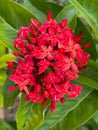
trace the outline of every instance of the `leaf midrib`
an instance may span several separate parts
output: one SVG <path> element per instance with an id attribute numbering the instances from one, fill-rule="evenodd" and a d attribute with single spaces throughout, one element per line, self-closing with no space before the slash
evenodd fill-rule
<path id="1" fill-rule="evenodd" d="M 48 130 L 52 128 L 52 127 L 56 127 L 54 126 L 59 123 L 65 116 L 76 107 L 89 95 L 93 90 L 94 89 L 90 90 L 87 94 L 88 95 L 85 95 L 81 100 L 80 99 L 78 103 L 77 101 L 77 104 L 70 109 L 70 111 L 69 111 L 65 114 L 59 119 L 57 119 L 59 120 L 55 122 L 52 126 L 47 129 Z"/>

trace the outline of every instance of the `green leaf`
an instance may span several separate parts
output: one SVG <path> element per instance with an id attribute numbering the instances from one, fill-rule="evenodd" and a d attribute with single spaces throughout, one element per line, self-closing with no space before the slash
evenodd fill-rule
<path id="1" fill-rule="evenodd" d="M 66 100 L 65 104 L 62 105 L 59 101 L 57 104 L 57 107 L 54 113 L 55 114 L 53 114 L 49 112 L 46 114 L 45 119 L 45 120 L 42 126 L 37 129 L 38 130 L 63 130 L 62 124 L 63 126 L 62 122 L 66 120 L 66 118 L 67 114 L 71 112 L 71 111 L 75 109 L 75 107 L 77 107 L 81 101 L 82 102 L 92 91 L 92 89 L 88 87 L 83 85 L 83 89 L 81 94 L 78 98 L 74 99 L 67 99 L 67 102 Z M 64 130 L 67 128 L 65 126 Z"/>
<path id="2" fill-rule="evenodd" d="M 98 6 L 97 8 L 98 4 L 98 0 L 92 0 L 91 2 L 88 0 L 69 0 L 72 5 L 79 11 L 83 18 L 87 19 L 86 20 L 93 29 L 95 32 L 98 40 L 98 14 L 97 16 L 98 12 Z"/>
<path id="3" fill-rule="evenodd" d="M 24 102 L 24 99 L 25 95 L 22 95 L 20 104 L 18 109 L 16 115 L 17 126 L 18 130 L 27 130 L 31 129 L 34 130 L 43 123 L 43 109 L 41 105 L 42 104 L 37 103 L 39 104 L 34 104 L 30 102 Z"/>
<path id="4" fill-rule="evenodd" d="M 98 91 L 94 90 L 92 93 L 87 96 L 87 98 L 86 98 L 72 111 L 68 114 L 65 120 L 62 120 L 62 126 L 58 125 L 57 126 L 58 130 L 65 130 L 66 127 L 66 130 L 74 130 L 88 120 L 98 111 L 98 100 L 97 102 L 98 96 Z M 54 130 L 56 130 L 55 128 Z"/>
<path id="5" fill-rule="evenodd" d="M 26 0 L 24 0 L 24 6 L 30 10 L 30 11 L 36 15 L 37 19 L 38 19 L 42 22 L 44 22 L 46 19 L 46 15 L 33 4 L 34 1 Z M 39 2 L 38 5 L 39 6 L 40 6 Z M 38 3 L 38 0 L 37 1 Z"/>
<path id="6" fill-rule="evenodd" d="M 80 73 L 79 76 L 79 78 L 77 80 L 78 82 L 84 84 L 84 85 L 88 85 L 88 86 L 93 88 L 97 90 L 98 90 L 98 80 L 92 78 L 92 76 L 91 78 L 89 74 L 84 73 Z M 89 69 L 89 71 L 90 71 L 90 70 Z"/>
<path id="7" fill-rule="evenodd" d="M 77 19 L 76 14 L 69 23 L 69 25 L 68 26 L 74 30 L 75 30 L 77 23 Z"/>
<path id="8" fill-rule="evenodd" d="M 84 125 L 88 127 L 89 129 L 98 128 L 98 125 L 93 118 L 92 118 L 88 120 Z M 96 113 L 95 114 L 96 116 Z"/>
<path id="9" fill-rule="evenodd" d="M 14 51 L 16 51 L 14 47 L 13 46 L 13 41 L 16 37 L 17 35 L 17 31 L 14 29 L 1 18 L 0 19 L 0 44 L 2 44 L 8 48 L 9 48 Z"/>
<path id="10" fill-rule="evenodd" d="M 15 60 L 15 56 L 12 54 L 4 54 L 0 59 L 0 69 L 6 67 L 7 66 L 6 62 L 8 61 L 12 61 Z"/>
<path id="11" fill-rule="evenodd" d="M 3 75 L 0 75 L 0 86 L 4 85 L 3 84 L 3 83 L 7 77 L 6 71 L 4 69 L 0 69 L 0 73 Z"/>
<path id="12" fill-rule="evenodd" d="M 0 44 L 0 57 L 5 54 L 6 50 L 5 46 L 1 43 Z"/>
<path id="13" fill-rule="evenodd" d="M 98 62 L 91 59 L 90 59 L 87 65 L 89 67 L 95 70 L 95 71 L 98 71 Z M 97 72 L 97 73 L 98 73 L 98 72 Z"/>
<path id="14" fill-rule="evenodd" d="M 32 110 L 32 114 L 33 114 L 31 118 L 31 114 L 30 117 L 31 119 L 27 122 L 25 128 L 24 126 L 23 130 L 31 130 L 29 129 L 36 130 L 42 123 L 43 125 L 44 119 L 44 108 L 41 107 L 43 106 L 39 103 L 37 103 L 33 105 Z M 33 122 L 33 123 L 32 124 L 32 122 Z"/>
<path id="15" fill-rule="evenodd" d="M 24 0 L 24 4 L 26 8 L 27 6 L 28 10 L 29 8 L 31 12 L 36 15 L 37 18 L 40 19 L 41 22 L 44 22 L 46 19 L 47 12 L 50 10 L 53 17 L 55 17 L 59 12 L 60 10 L 61 12 L 62 6 L 55 4 L 56 3 L 45 2 L 38 0 Z"/>
<path id="16" fill-rule="evenodd" d="M 96 46 L 96 44 L 91 34 L 84 23 L 79 19 L 77 19 L 77 24 L 75 32 L 76 36 L 77 35 L 82 31 L 83 31 L 82 42 L 83 40 L 82 45 L 84 45 L 84 44 L 89 42 L 92 44 L 86 49 L 84 50 L 87 51 L 90 53 L 92 59 L 96 60 L 97 58 L 97 52 L 95 44 Z"/>
<path id="17" fill-rule="evenodd" d="M 0 130 L 15 130 L 15 129 L 11 127 L 8 123 L 0 119 Z"/>
<path id="18" fill-rule="evenodd" d="M 87 63 L 87 68 L 81 71 L 79 75 L 79 78 L 77 80 L 78 82 L 89 86 L 90 87 L 94 88 L 94 89 L 98 90 L 98 63 L 96 61 L 90 60 L 88 64 Z"/>
<path id="19" fill-rule="evenodd" d="M 3 107 L 3 94 L 1 93 L 2 91 L 2 84 L 3 86 L 5 79 L 6 81 L 7 75 L 4 69 L 0 69 L 0 73 L 3 75 L 0 75 L 0 107 Z"/>
<path id="20" fill-rule="evenodd" d="M 93 120 L 97 123 L 98 126 L 98 110 L 97 113 L 93 116 Z"/>
<path id="21" fill-rule="evenodd" d="M 4 101 L 4 108 L 7 109 L 8 107 L 13 105 L 15 101 L 17 96 L 18 96 L 19 92 L 19 90 L 17 88 L 13 91 L 12 92 L 8 92 L 8 88 L 14 85 L 14 83 L 8 79 L 7 79 L 4 84 L 2 90 Z"/>
<path id="22" fill-rule="evenodd" d="M 97 102 L 98 96 L 98 91 L 94 90 L 93 92 L 89 93 L 89 95 L 87 95 L 85 99 L 81 102 L 74 108 L 73 109 L 73 110 L 68 113 L 66 117 L 65 115 L 65 119 L 63 114 L 63 118 L 61 115 L 61 120 L 59 120 L 59 122 L 53 125 L 52 124 L 52 120 L 53 122 L 52 118 L 51 121 L 49 117 L 47 120 L 46 125 L 45 124 L 42 128 L 41 126 L 39 129 L 36 130 L 66 130 L 64 129 L 69 130 L 76 130 L 77 126 L 78 127 L 85 122 L 91 118 L 98 110 L 98 100 Z M 61 112 L 55 117 L 55 121 L 56 119 L 61 113 Z M 50 128 L 49 126 L 50 123 Z M 66 110 L 66 107 L 65 108 Z"/>
<path id="23" fill-rule="evenodd" d="M 35 14 L 33 14 L 23 6 L 20 4 L 19 4 L 16 2 L 9 0 L 0 0 L 0 16 L 9 24 L 16 29 L 18 29 L 22 26 L 27 26 L 29 23 L 32 17 L 33 18 L 37 18 L 33 15 Z"/>
<path id="24" fill-rule="evenodd" d="M 0 107 L 3 107 L 3 96 L 2 93 L 0 93 Z M 1 88 L 0 89 L 1 90 Z M 1 86 L 0 86 L 1 87 Z"/>
<path id="25" fill-rule="evenodd" d="M 69 27 L 73 28 L 74 30 L 76 26 L 76 19 L 75 14 L 76 16 L 77 10 L 71 5 L 67 5 L 69 6 L 66 6 L 60 11 L 56 17 L 56 20 L 59 22 L 63 20 L 63 19 L 67 19 L 69 24 Z"/>
<path id="26" fill-rule="evenodd" d="M 17 126 L 18 130 L 21 130 L 24 125 L 25 125 L 26 121 L 28 121 L 29 116 L 31 115 L 32 117 L 32 106 L 31 102 L 26 102 L 28 103 L 24 102 L 24 98 L 25 96 L 26 95 L 22 94 L 20 103 L 16 113 L 16 118 Z"/>

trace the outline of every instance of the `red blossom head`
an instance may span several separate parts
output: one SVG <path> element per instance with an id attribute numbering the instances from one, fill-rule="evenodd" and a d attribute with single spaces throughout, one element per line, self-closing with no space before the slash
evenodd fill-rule
<path id="1" fill-rule="evenodd" d="M 14 41 L 14 47 L 20 52 L 18 53 L 14 53 L 14 55 L 18 58 L 17 62 L 8 62 L 8 69 L 12 69 L 12 73 L 9 78 L 13 81 L 15 82 L 15 86 L 13 86 L 8 90 L 10 91 L 14 90 L 17 86 L 20 91 L 21 92 L 25 93 L 26 96 L 25 101 L 29 101 L 29 99 L 32 103 L 41 102 L 43 107 L 46 103 L 48 99 L 51 103 L 51 110 L 53 113 L 56 107 L 56 102 L 61 100 L 61 104 L 65 102 L 65 96 L 64 98 L 65 94 L 67 98 L 75 98 L 80 95 L 80 94 L 82 87 L 79 85 L 75 85 L 71 83 L 71 80 L 75 80 L 78 78 L 78 74 L 81 69 L 84 69 L 90 57 L 89 53 L 85 52 L 84 51 L 82 47 L 80 46 L 81 40 L 82 32 L 77 36 L 75 36 L 73 30 L 66 25 L 68 25 L 67 20 L 67 19 L 62 20 L 62 22 L 58 23 L 55 19 L 51 18 L 50 12 L 48 12 L 47 21 L 42 24 L 40 24 L 39 20 L 36 20 L 32 19 L 29 26 L 27 27 L 22 27 L 18 33 L 17 37 Z M 90 45 L 88 44 L 87 44 L 83 46 L 86 48 Z"/>

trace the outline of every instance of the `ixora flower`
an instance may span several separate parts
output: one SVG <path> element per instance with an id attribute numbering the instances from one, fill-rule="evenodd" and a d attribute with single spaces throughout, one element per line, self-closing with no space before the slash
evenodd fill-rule
<path id="1" fill-rule="evenodd" d="M 89 53 L 85 52 L 84 53 L 83 47 L 80 46 L 82 33 L 81 33 L 77 36 L 75 36 L 73 30 L 67 26 L 68 24 L 66 19 L 65 19 L 61 21 L 63 22 L 59 23 L 54 19 L 50 17 L 49 13 L 48 16 L 47 21 L 42 24 L 37 20 L 33 19 L 31 21 L 28 27 L 21 27 L 20 31 L 18 32 L 17 37 L 14 41 L 14 46 L 18 51 L 18 53 L 14 52 L 13 54 L 16 56 L 17 60 L 14 62 L 8 62 L 8 70 L 12 70 L 12 74 L 8 77 L 16 84 L 8 89 L 9 93 L 10 92 L 14 90 L 17 86 L 20 91 L 21 92 L 25 93 L 26 97 L 25 96 L 25 101 L 30 101 L 33 103 L 38 103 L 36 102 L 42 103 L 42 106 L 45 106 L 47 100 L 50 101 L 51 105 L 51 112 L 55 112 L 54 111 L 56 107 L 56 102 L 61 100 L 61 104 L 65 102 L 65 97 L 63 96 L 66 96 L 66 98 L 75 98 L 80 95 L 81 89 L 82 91 L 82 86 L 80 85 L 75 85 L 71 83 L 71 80 L 77 80 L 79 71 L 84 69 L 90 57 Z M 86 49 L 89 46 L 87 42 L 87 47 L 85 44 Z"/>

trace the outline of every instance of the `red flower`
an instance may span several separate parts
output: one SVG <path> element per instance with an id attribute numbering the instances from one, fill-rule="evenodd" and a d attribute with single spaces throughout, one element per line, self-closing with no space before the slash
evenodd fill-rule
<path id="1" fill-rule="evenodd" d="M 48 60 L 52 60 L 53 58 L 53 54 L 52 53 L 53 49 L 52 46 L 46 47 L 48 46 L 40 46 L 39 48 L 37 47 L 36 46 L 32 52 L 32 56 L 33 55 L 38 59 L 42 59 L 46 57 Z"/>
<path id="2" fill-rule="evenodd" d="M 47 70 L 50 65 L 50 62 L 48 60 L 44 59 L 45 60 L 40 60 L 39 64 L 38 62 L 39 70 L 39 74 L 40 74 L 46 71 L 46 68 Z"/>
<path id="3" fill-rule="evenodd" d="M 82 47 L 80 46 L 82 33 L 81 33 L 77 36 L 75 36 L 73 31 L 72 29 L 67 27 L 68 24 L 66 19 L 62 20 L 62 22 L 61 23 L 57 23 L 57 21 L 50 17 L 50 13 L 48 13 L 47 20 L 46 22 L 41 25 L 39 21 L 37 20 L 31 20 L 29 27 L 22 27 L 18 33 L 18 37 L 14 40 L 14 47 L 20 52 L 18 53 L 14 53 L 17 58 L 18 56 L 18 58 L 17 62 L 8 62 L 8 66 L 7 68 L 12 71 L 12 73 L 9 78 L 13 81 L 15 82 L 15 86 L 13 86 L 7 91 L 11 91 L 14 90 L 17 86 L 21 93 L 22 92 L 26 94 L 26 96 L 25 101 L 29 101 L 29 100 L 34 103 L 38 102 L 43 104 L 41 105 L 44 106 L 48 99 L 50 100 L 51 104 L 51 110 L 53 113 L 56 107 L 56 102 L 61 100 L 61 104 L 65 102 L 65 98 L 64 97 L 66 94 L 67 98 L 75 98 L 80 95 L 80 94 L 82 87 L 79 85 L 75 85 L 71 83 L 71 80 L 77 80 L 79 71 L 85 68 L 87 63 L 90 58 L 90 57 L 89 53 L 85 52 L 84 51 Z M 86 44 L 83 48 L 87 48 L 90 44 Z"/>
<path id="4" fill-rule="evenodd" d="M 15 90 L 15 86 L 11 86 L 8 90 L 8 92 L 13 92 L 11 91 Z"/>
<path id="5" fill-rule="evenodd" d="M 20 31 L 18 33 L 18 37 L 20 37 L 24 39 L 25 40 L 27 40 L 29 36 L 29 34 L 31 31 L 32 30 L 28 27 L 21 27 Z"/>

